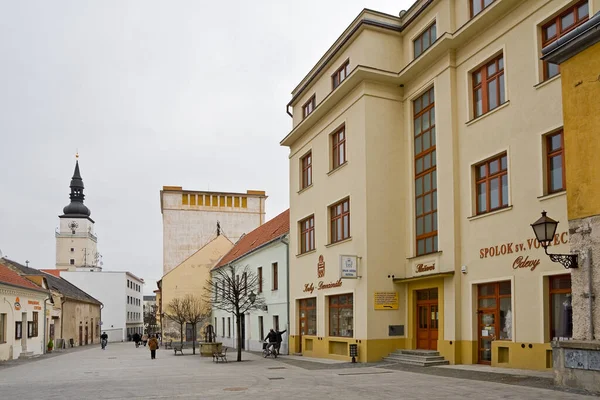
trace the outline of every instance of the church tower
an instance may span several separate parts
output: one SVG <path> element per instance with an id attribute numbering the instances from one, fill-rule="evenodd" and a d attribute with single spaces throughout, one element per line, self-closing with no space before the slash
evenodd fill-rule
<path id="1" fill-rule="evenodd" d="M 63 210 L 63 215 L 59 215 L 60 221 L 59 230 L 55 233 L 56 239 L 56 269 L 75 271 L 101 271 L 100 255 L 97 251 L 97 239 L 94 233 L 94 222 L 90 217 L 91 213 L 87 206 L 84 205 L 84 185 L 80 173 L 78 160 L 76 160 L 75 170 L 70 185 L 70 203 Z"/>

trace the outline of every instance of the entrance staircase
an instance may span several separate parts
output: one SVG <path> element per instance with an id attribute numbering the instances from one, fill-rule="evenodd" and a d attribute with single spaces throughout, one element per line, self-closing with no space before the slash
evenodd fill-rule
<path id="1" fill-rule="evenodd" d="M 447 365 L 450 363 L 441 356 L 440 356 L 439 352 L 431 350 L 398 350 L 388 356 L 389 357 L 384 357 L 384 361 L 403 364 L 419 366 L 428 366 Z"/>
<path id="2" fill-rule="evenodd" d="M 34 356 L 33 352 L 21 352 L 19 356 L 19 359 L 29 359 L 34 357 Z"/>

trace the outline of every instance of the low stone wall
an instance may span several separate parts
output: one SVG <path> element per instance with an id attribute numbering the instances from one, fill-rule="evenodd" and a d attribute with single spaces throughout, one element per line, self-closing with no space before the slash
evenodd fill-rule
<path id="1" fill-rule="evenodd" d="M 572 388 L 581 389 L 600 394 L 600 341 L 574 341 L 556 341 L 552 343 L 554 370 L 554 380 L 557 385 Z"/>

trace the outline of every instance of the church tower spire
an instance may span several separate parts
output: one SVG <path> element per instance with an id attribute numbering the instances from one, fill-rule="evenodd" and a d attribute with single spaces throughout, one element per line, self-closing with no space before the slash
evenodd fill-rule
<path id="1" fill-rule="evenodd" d="M 84 186 L 79 167 L 78 160 L 76 160 L 75 168 L 70 185 L 71 190 L 70 197 L 71 202 L 63 210 L 64 215 L 60 217 L 90 218 L 91 212 L 88 207 L 83 204 L 84 200 Z"/>

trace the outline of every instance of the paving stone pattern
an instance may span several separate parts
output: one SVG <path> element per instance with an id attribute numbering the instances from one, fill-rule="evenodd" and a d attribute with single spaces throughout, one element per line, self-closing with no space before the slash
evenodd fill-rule
<path id="1" fill-rule="evenodd" d="M 97 347 L 10 365 L 0 369 L 0 397 L 10 399 L 176 399 L 283 399 L 290 400 L 311 398 L 355 400 L 378 399 L 541 399 L 591 399 L 596 397 L 522 385 L 500 383 L 499 374 L 494 374 L 495 379 L 487 381 L 440 375 L 447 374 L 473 373 L 468 371 L 445 371 L 438 367 L 433 374 L 431 366 L 423 373 L 388 364 L 354 364 L 347 363 L 327 364 L 286 358 L 266 359 L 256 354 L 244 353 L 244 362 L 213 363 L 211 358 L 190 355 L 174 356 L 172 350 L 158 350 L 156 360 L 151 360 L 149 350 L 144 347 L 137 348 L 131 343 L 110 344 L 104 352 Z"/>

